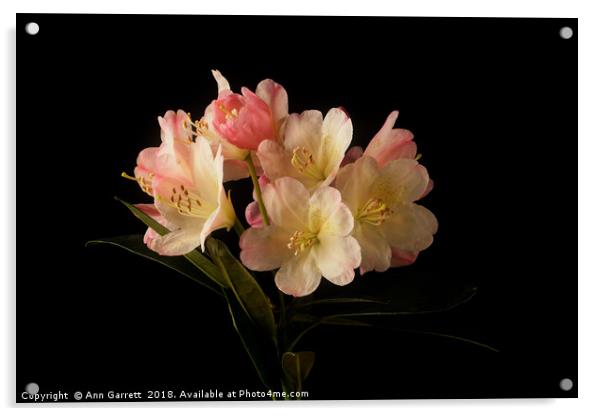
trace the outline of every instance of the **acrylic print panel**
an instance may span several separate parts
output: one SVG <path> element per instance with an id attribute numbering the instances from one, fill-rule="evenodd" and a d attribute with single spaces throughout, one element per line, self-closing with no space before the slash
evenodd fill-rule
<path id="1" fill-rule="evenodd" d="M 557 19 L 48 15 L 20 15 L 18 21 L 18 118 L 19 180 L 17 401 L 86 401 L 263 400 L 298 394 L 302 400 L 577 397 L 577 286 L 575 237 L 576 155 L 577 19 Z M 246 206 L 253 201 L 251 165 L 262 179 L 261 204 Z M 221 174 L 244 176 L 223 184 Z M 36 35 L 24 31 L 30 22 L 37 23 Z M 271 227 L 262 223 L 262 205 Z M 142 211 L 125 203 L 146 204 Z"/>

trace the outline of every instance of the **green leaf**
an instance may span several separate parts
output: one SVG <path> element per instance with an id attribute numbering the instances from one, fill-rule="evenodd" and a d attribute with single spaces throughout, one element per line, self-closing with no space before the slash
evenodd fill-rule
<path id="1" fill-rule="evenodd" d="M 301 391 L 303 382 L 308 376 L 315 362 L 315 353 L 311 351 L 303 351 L 299 352 L 287 352 L 282 355 L 282 366 L 284 374 L 292 384 L 294 391 Z"/>
<path id="2" fill-rule="evenodd" d="M 363 304 L 361 308 L 329 314 L 324 316 L 316 315 L 313 323 L 304 328 L 290 344 L 287 350 L 293 350 L 299 341 L 309 332 L 320 325 L 337 321 L 342 322 L 347 325 L 358 326 L 364 326 L 363 323 L 366 323 L 371 324 L 370 320 L 386 317 L 436 313 L 448 311 L 465 303 L 472 299 L 476 293 L 476 288 L 463 286 L 448 294 L 442 298 L 438 297 L 431 299 L 425 298 L 423 293 L 421 296 L 416 295 L 416 299 L 407 298 L 403 298 L 404 302 L 394 302 L 398 299 L 395 292 L 391 293 L 392 299 L 390 303 L 376 306 L 377 310 L 371 304 L 369 308 Z M 430 308 L 425 308 L 427 304 Z M 352 320 L 348 318 L 356 318 Z"/>
<path id="3" fill-rule="evenodd" d="M 222 275 L 217 267 L 205 256 L 197 250 L 192 251 L 184 256 L 185 258 L 221 287 L 227 287 L 228 285 L 226 281 L 224 281 Z M 126 202 L 116 197 L 115 199 L 123 204 L 139 219 L 145 224 L 161 235 L 169 234 L 169 230 L 149 216 L 133 205 Z"/>
<path id="4" fill-rule="evenodd" d="M 276 325 L 270 301 L 261 288 L 254 277 L 250 273 L 232 254 L 224 243 L 213 238 L 207 238 L 207 248 L 215 263 L 221 271 L 223 278 L 228 284 L 243 310 L 252 322 L 254 322 L 263 334 L 268 335 L 275 340 L 276 336 Z"/>
<path id="5" fill-rule="evenodd" d="M 378 300 L 379 299 L 356 298 L 348 298 L 344 297 L 336 298 L 326 298 L 314 300 L 302 297 L 300 298 L 296 298 L 292 306 L 293 308 L 298 309 L 310 307 L 318 305 L 343 304 L 363 303 L 378 304 L 385 304 L 389 303 L 388 301 Z"/>
<path id="6" fill-rule="evenodd" d="M 243 345 L 251 360 L 261 381 L 268 389 L 275 390 L 279 390 L 280 384 L 280 372 L 277 358 L 278 356 L 275 345 L 269 337 L 265 336 L 258 336 L 255 323 L 249 318 L 231 289 L 222 289 L 226 299 L 234 327 L 239 335 Z"/>
<path id="7" fill-rule="evenodd" d="M 114 237 L 88 241 L 85 246 L 97 245 L 102 244 L 114 246 L 124 249 L 130 252 L 163 265 L 183 275 L 204 286 L 208 289 L 217 294 L 223 296 L 220 287 L 214 281 L 208 278 L 204 274 L 199 273 L 198 269 L 185 259 L 179 256 L 162 256 L 147 248 L 143 241 L 143 235 L 126 235 Z"/>

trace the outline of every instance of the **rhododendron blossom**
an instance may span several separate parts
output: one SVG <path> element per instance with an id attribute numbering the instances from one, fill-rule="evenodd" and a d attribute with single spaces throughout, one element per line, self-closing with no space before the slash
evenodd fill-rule
<path id="1" fill-rule="evenodd" d="M 413 133 L 405 129 L 393 128 L 399 114 L 399 111 L 392 111 L 381 128 L 370 141 L 364 152 L 360 146 L 354 146 L 348 150 L 342 165 L 353 162 L 363 155 L 369 156 L 375 159 L 379 166 L 383 166 L 390 161 L 400 159 L 415 159 L 417 154 L 417 148 L 416 144 L 413 140 Z"/>
<path id="2" fill-rule="evenodd" d="M 336 186 L 341 192 L 343 200 L 354 215 L 355 223 L 353 234 L 361 246 L 362 258 L 360 269 L 361 273 L 373 270 L 381 272 L 391 267 L 393 258 L 396 265 L 412 263 L 416 253 L 427 248 L 431 244 L 438 225 L 435 216 L 427 209 L 414 203 L 423 195 L 427 188 L 429 179 L 426 169 L 413 159 L 398 159 L 389 162 L 381 168 L 375 159 L 369 156 L 363 156 L 355 162 L 347 165 L 341 169 L 337 177 Z"/>
<path id="3" fill-rule="evenodd" d="M 312 191 L 321 186 L 329 185 L 334 179 L 351 141 L 353 130 L 351 120 L 343 110 L 334 107 L 326 115 L 324 119 L 319 111 L 311 110 L 289 116 L 284 127 L 284 135 L 282 143 L 271 141 L 263 141 L 260 145 L 257 153 L 265 174 L 271 181 L 283 177 L 292 177 L 304 184 L 306 188 Z"/>
<path id="4" fill-rule="evenodd" d="M 200 246 L 204 249 L 205 238 L 213 231 L 220 228 L 229 228 L 233 225 L 235 218 L 233 207 L 223 187 L 223 157 L 219 147 L 215 155 L 207 141 L 200 137 L 193 141 L 188 116 L 182 110 L 177 113 L 169 112 L 159 118 L 162 142 L 160 147 L 148 148 L 140 152 L 135 171 L 136 178 L 143 190 L 155 198 L 154 209 L 144 205 L 142 209 L 172 231 L 162 237 L 150 229 L 145 236 L 145 242 L 149 248 L 163 255 L 183 255 Z"/>
<path id="5" fill-rule="evenodd" d="M 322 276 L 333 283 L 343 285 L 350 283 L 354 277 L 354 269 L 360 265 L 360 248 L 357 242 L 350 234 L 353 228 L 353 217 L 346 205 L 342 203 L 339 191 L 331 187 L 322 187 L 312 194 L 298 181 L 289 177 L 284 177 L 266 185 L 264 189 L 264 199 L 271 223 L 264 227 L 247 229 L 240 238 L 241 258 L 243 264 L 252 270 L 263 271 L 278 269 L 275 279 L 277 287 L 283 292 L 295 296 L 303 296 L 312 293 L 318 286 Z"/>

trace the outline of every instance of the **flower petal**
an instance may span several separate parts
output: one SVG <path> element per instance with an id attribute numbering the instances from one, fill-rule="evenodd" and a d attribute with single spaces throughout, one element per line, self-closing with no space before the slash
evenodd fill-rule
<path id="1" fill-rule="evenodd" d="M 284 232 L 281 228 L 272 225 L 265 227 L 248 229 L 242 234 L 239 242 L 241 250 L 240 257 L 243 264 L 250 269 L 256 271 L 265 271 L 277 269 L 282 265 L 282 263 L 292 256 L 292 252 L 287 247 L 289 235 Z"/>
<path id="2" fill-rule="evenodd" d="M 353 229 L 354 221 L 353 216 L 348 208 L 341 202 L 341 194 L 337 189 L 330 187 L 321 187 L 316 190 L 310 198 L 309 205 L 309 229 L 314 232 L 319 232 L 321 236 L 336 236 L 343 237 L 349 235 Z"/>
<path id="3" fill-rule="evenodd" d="M 290 162 L 291 158 L 291 154 L 280 144 L 272 140 L 264 140 L 258 147 L 257 156 L 261 163 L 265 175 L 271 180 L 287 176 L 301 179 L 298 171 L 296 171 Z"/>
<path id="4" fill-rule="evenodd" d="M 361 274 L 374 270 L 378 272 L 384 272 L 391 266 L 392 251 L 386 237 L 382 231 L 382 227 L 376 226 L 369 224 L 356 224 L 353 235 L 357 240 L 361 248 L 361 263 L 360 270 Z"/>
<path id="5" fill-rule="evenodd" d="M 230 92 L 230 87 L 229 83 L 226 78 L 222 75 L 220 71 L 216 70 L 211 70 L 212 74 L 218 85 L 218 95 L 224 95 L 221 93 L 226 93 Z"/>
<path id="6" fill-rule="evenodd" d="M 431 211 L 417 204 L 410 203 L 396 207 L 393 215 L 387 219 L 381 228 L 390 245 L 401 250 L 416 251 L 420 251 L 425 249 L 430 246 L 433 240 L 433 236 L 436 232 L 438 227 L 437 219 Z"/>
<path id="7" fill-rule="evenodd" d="M 417 150 L 416 145 L 413 141 L 413 135 L 409 130 L 393 128 L 399 114 L 399 111 L 393 111 L 387 118 L 383 126 L 370 142 L 366 149 L 364 154 L 373 157 L 381 167 L 391 161 L 402 158 L 415 159 Z"/>
<path id="8" fill-rule="evenodd" d="M 272 223 L 282 227 L 285 229 L 298 231 L 307 229 L 307 225 L 309 198 L 309 191 L 298 181 L 289 177 L 284 177 L 275 180 L 266 186 L 263 192 L 263 198 L 267 211 Z"/>
<path id="9" fill-rule="evenodd" d="M 354 276 L 353 270 L 359 266 L 361 261 L 361 249 L 356 239 L 350 236 L 345 237 L 329 236 L 319 238 L 319 243 L 311 248 L 315 253 L 316 262 L 321 273 L 324 277 L 333 283 L 339 285 L 344 285 L 350 283 Z"/>
<path id="10" fill-rule="evenodd" d="M 315 291 L 319 285 L 321 278 L 320 271 L 316 264 L 314 257 L 313 250 L 305 250 L 298 255 L 290 257 L 287 261 L 283 263 L 281 267 L 276 274 L 275 279 L 276 286 L 284 293 L 297 297 L 308 295 Z"/>
<path id="11" fill-rule="evenodd" d="M 412 202 L 418 200 L 425 192 L 428 186 L 429 178 L 427 170 L 415 160 L 411 159 L 400 159 L 389 162 L 382 169 L 379 178 L 374 185 L 379 197 L 389 206 L 393 208 L 399 203 Z"/>
<path id="12" fill-rule="evenodd" d="M 405 266 L 413 264 L 416 260 L 419 252 L 413 251 L 401 250 L 395 247 L 391 247 L 392 256 L 391 261 L 391 267 L 396 267 Z"/>
<path id="13" fill-rule="evenodd" d="M 263 226 L 263 220 L 260 212 L 258 203 L 255 200 L 247 205 L 245 212 L 245 217 L 249 225 L 253 228 L 259 228 Z"/>
<path id="14" fill-rule="evenodd" d="M 347 165 L 340 169 L 337 175 L 335 184 L 336 188 L 340 190 L 343 200 L 352 212 L 355 213 L 363 207 L 374 191 L 373 185 L 379 176 L 379 172 L 376 161 L 370 157 L 363 156 L 355 162 Z"/>
<path id="15" fill-rule="evenodd" d="M 356 146 L 349 148 L 344 157 L 341 163 L 340 167 L 342 167 L 350 163 L 352 163 L 359 159 L 363 154 L 363 150 L 361 146 Z"/>
<path id="16" fill-rule="evenodd" d="M 259 83 L 256 89 L 256 95 L 260 97 L 270 108 L 274 125 L 274 130 L 278 133 L 282 124 L 288 115 L 288 96 L 286 90 L 279 84 L 270 79 L 265 79 Z"/>
<path id="17" fill-rule="evenodd" d="M 321 112 L 314 110 L 307 110 L 300 114 L 292 114 L 288 117 L 285 128 L 284 141 L 284 145 L 285 149 L 291 152 L 297 147 L 306 149 L 314 154 L 320 149 L 322 137 L 322 128 L 323 118 Z"/>
<path id="18" fill-rule="evenodd" d="M 336 108 L 331 108 L 325 117 L 322 128 L 322 142 L 320 148 L 319 159 L 318 163 L 323 169 L 330 179 L 324 184 L 329 184 L 336 174 L 352 139 L 353 129 L 351 120 L 343 110 Z"/>
<path id="19" fill-rule="evenodd" d="M 187 254 L 197 248 L 201 243 L 201 233 L 188 229 L 181 229 L 179 230 L 173 231 L 165 235 L 150 241 L 149 248 L 161 255 L 168 256 L 175 256 Z"/>

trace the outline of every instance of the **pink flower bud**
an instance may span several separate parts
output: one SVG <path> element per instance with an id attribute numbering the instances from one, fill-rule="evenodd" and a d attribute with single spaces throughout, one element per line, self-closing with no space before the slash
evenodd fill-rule
<path id="1" fill-rule="evenodd" d="M 258 145 L 265 139 L 273 140 L 277 137 L 274 128 L 274 122 L 272 118 L 272 113 L 268 104 L 251 91 L 246 88 L 242 88 L 242 95 L 233 93 L 224 96 L 213 102 L 213 111 L 214 117 L 213 121 L 214 127 L 220 135 L 234 145 L 240 148 L 252 150 L 257 150 Z"/>

